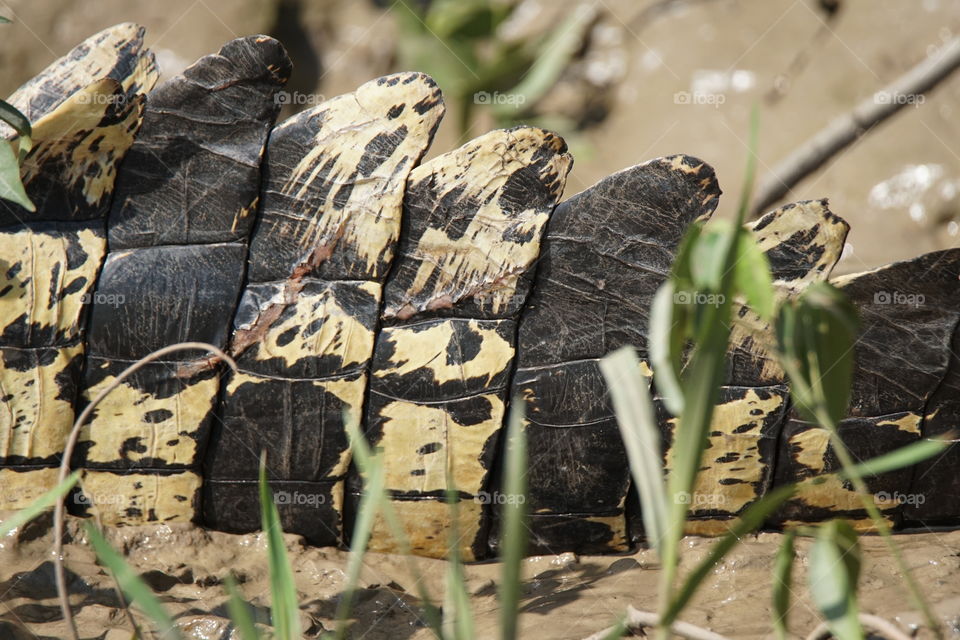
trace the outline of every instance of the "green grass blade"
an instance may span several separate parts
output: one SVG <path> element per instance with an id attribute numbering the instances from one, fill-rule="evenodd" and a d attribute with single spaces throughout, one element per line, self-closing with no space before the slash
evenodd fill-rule
<path id="1" fill-rule="evenodd" d="M 443 638 L 441 614 L 427 590 L 421 574 L 413 557 L 408 537 L 391 503 L 387 498 L 386 490 L 383 485 L 377 486 L 366 484 L 366 479 L 372 475 L 377 467 L 383 468 L 378 455 L 374 455 L 354 420 L 346 418 L 345 423 L 352 450 L 354 460 L 365 481 L 364 494 L 369 494 L 371 502 L 382 515 L 390 530 L 406 561 L 408 569 L 415 582 L 418 596 L 421 601 L 427 626 L 429 626 L 439 638 Z"/>
<path id="2" fill-rule="evenodd" d="M 674 623 L 680 613 L 718 562 L 740 542 L 741 538 L 756 530 L 787 500 L 796 493 L 796 488 L 792 485 L 787 485 L 774 490 L 750 506 L 739 518 L 735 520 L 727 533 L 713 544 L 707 557 L 699 563 L 689 575 L 661 618 L 661 627 L 668 627 Z"/>
<path id="3" fill-rule="evenodd" d="M 747 163 L 744 175 L 744 180 L 735 225 L 740 228 L 746 218 L 753 191 L 756 176 L 757 154 L 760 124 L 760 113 L 758 104 L 754 104 L 751 113 Z"/>
<path id="4" fill-rule="evenodd" d="M 809 589 L 813 602 L 825 618 L 830 631 L 837 640 L 862 640 L 864 634 L 858 618 L 858 609 L 856 596 L 860 565 L 859 545 L 856 534 L 846 521 L 833 520 L 818 527 L 817 537 L 810 552 Z"/>
<path id="5" fill-rule="evenodd" d="M 26 193 L 20 178 L 20 165 L 17 157 L 9 141 L 0 139 L 0 199 L 4 199 L 18 204 L 30 212 L 35 212 L 36 208 Z"/>
<path id="6" fill-rule="evenodd" d="M 517 633 L 519 606 L 521 594 L 521 565 L 526 553 L 528 540 L 527 517 L 528 507 L 526 503 L 528 454 L 524 418 L 525 407 L 523 398 L 515 397 L 512 402 L 508 421 L 503 486 L 507 499 L 502 501 L 502 517 L 501 558 L 503 574 L 499 591 L 501 640 L 515 640 Z"/>
<path id="7" fill-rule="evenodd" d="M 160 638 L 181 640 L 182 636 L 178 628 L 147 585 L 124 560 L 120 554 L 108 543 L 98 529 L 89 522 L 84 522 L 85 530 L 99 560 L 114 576 L 121 589 L 131 603 L 137 605 L 152 621 L 158 632 Z"/>
<path id="8" fill-rule="evenodd" d="M 459 549 L 460 540 L 459 527 L 459 496 L 448 464 L 447 475 L 447 502 L 450 508 L 451 524 L 448 544 L 447 567 L 445 586 L 445 599 L 443 611 L 445 633 L 456 640 L 472 640 L 474 636 L 474 624 L 469 595 L 467 591 L 463 563 Z M 448 461 L 455 454 L 450 451 Z"/>
<path id="9" fill-rule="evenodd" d="M 230 618 L 239 635 L 241 640 L 260 640 L 259 634 L 255 627 L 247 604 L 243 599 L 240 593 L 236 580 L 232 575 L 227 574 L 224 584 L 229 596 L 227 604 Z"/>
<path id="10" fill-rule="evenodd" d="M 795 559 L 795 531 L 791 529 L 786 531 L 774 562 L 772 593 L 773 609 L 773 626 L 777 640 L 785 640 L 789 637 L 788 624 L 788 618 L 792 588 L 792 572 Z"/>
<path id="11" fill-rule="evenodd" d="M 10 24 L 11 22 L 12 21 L 7 18 L 2 16 L 0 16 L 0 24 Z"/>
<path id="12" fill-rule="evenodd" d="M 876 476 L 891 471 L 910 466 L 941 453 L 957 443 L 952 442 L 953 434 L 946 435 L 931 439 L 923 440 L 907 445 L 896 450 L 857 464 L 850 469 L 842 469 L 839 474 L 841 478 L 849 479 L 855 476 L 864 477 Z"/>
<path id="13" fill-rule="evenodd" d="M 680 381 L 680 354 L 683 348 L 682 320 L 674 317 L 675 301 L 675 288 L 673 282 L 668 280 L 657 291 L 651 303 L 648 348 L 658 390 L 668 411 L 675 416 L 682 414 L 684 405 L 683 391 Z"/>
<path id="14" fill-rule="evenodd" d="M 347 622 L 351 612 L 363 565 L 363 561 L 378 510 L 376 496 L 384 494 L 385 488 L 385 475 L 382 465 L 376 465 L 371 470 L 367 478 L 363 495 L 361 496 L 350 545 L 350 553 L 346 574 L 347 578 L 346 589 L 338 605 L 335 618 L 336 631 L 335 638 L 341 640 L 346 637 Z"/>
<path id="15" fill-rule="evenodd" d="M 661 585 L 660 591 L 661 607 L 666 607 L 669 602 L 679 558 L 679 544 L 682 536 L 689 505 L 681 496 L 691 494 L 700 467 L 714 408 L 719 396 L 719 388 L 722 383 L 729 330 L 725 320 L 729 318 L 729 302 L 725 301 L 716 308 L 708 307 L 705 311 L 705 335 L 699 339 L 689 366 L 689 375 L 685 382 L 685 407 L 673 435 L 672 454 L 673 461 L 667 483 L 667 533 L 663 541 Z M 662 624 L 660 633 L 665 634 L 668 627 Z"/>
<path id="16" fill-rule="evenodd" d="M 660 431 L 655 416 L 647 380 L 640 372 L 641 363 L 632 347 L 626 346 L 600 359 L 600 368 L 608 385 L 620 432 L 625 447 L 634 484 L 637 488 L 642 506 L 641 513 L 647 538 L 658 553 L 662 553 L 662 544 L 667 532 L 666 519 L 667 513 Z"/>
<path id="17" fill-rule="evenodd" d="M 626 616 L 620 616 L 615 624 L 604 637 L 603 640 L 619 640 L 625 636 L 627 632 Z"/>
<path id="18" fill-rule="evenodd" d="M 301 636 L 298 600 L 293 573 L 287 553 L 278 511 L 266 477 L 266 452 L 261 457 L 259 473 L 259 493 L 261 505 L 262 528 L 267 537 L 268 551 L 268 561 L 271 589 L 271 617 L 276 640 L 298 640 Z"/>
<path id="19" fill-rule="evenodd" d="M 70 491 L 76 483 L 79 477 L 79 471 L 74 471 L 63 482 L 45 492 L 24 509 L 18 511 L 0 524 L 0 538 L 4 537 L 29 522 L 54 505 L 60 497 Z"/>

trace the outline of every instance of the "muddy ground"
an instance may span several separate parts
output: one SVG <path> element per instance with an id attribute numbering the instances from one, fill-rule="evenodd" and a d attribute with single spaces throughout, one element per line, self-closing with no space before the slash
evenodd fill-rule
<path id="1" fill-rule="evenodd" d="M 891 81 L 960 32 L 960 0 L 843 0 L 833 18 L 814 0 L 722 0 L 656 1 L 606 0 L 595 3 L 600 15 L 580 58 L 544 104 L 548 109 L 582 115 L 588 93 L 595 113 L 577 137 L 576 163 L 565 190 L 571 195 L 613 171 L 659 155 L 687 152 L 714 164 L 726 193 L 720 213 L 729 214 L 737 197 L 743 169 L 750 105 L 761 103 L 760 175 L 821 127 Z M 120 0 L 0 0 L 0 13 L 18 21 L 0 30 L 0 93 L 4 95 L 88 35 L 117 21 L 141 22 L 167 76 L 235 36 L 267 31 L 285 42 L 298 68 L 289 89 L 332 96 L 353 89 L 359 82 L 396 70 L 396 30 L 391 17 L 365 0 L 305 0 L 301 3 L 251 0 L 166 0 L 161 3 Z M 833 209 L 854 227 L 839 272 L 856 271 L 957 244 L 960 233 L 960 73 L 879 127 L 795 188 L 791 199 L 829 197 Z M 112 531 L 112 539 L 162 596 L 193 638 L 228 638 L 220 580 L 230 568 L 243 578 L 243 592 L 264 614 L 268 592 L 263 541 L 256 535 L 236 536 L 181 526 Z M 604 627 L 627 605 L 652 608 L 658 571 L 649 552 L 620 557 L 544 557 L 527 560 L 522 630 L 525 638 L 582 638 Z M 737 638 L 767 637 L 770 632 L 769 573 L 779 535 L 766 533 L 743 544 L 717 571 L 684 618 Z M 0 542 L 0 638 L 60 638 L 63 632 L 53 586 L 49 533 L 39 527 L 18 544 L 11 538 Z M 369 556 L 355 630 L 358 638 L 425 638 L 410 577 L 398 557 Z M 899 536 L 909 562 L 955 638 L 960 636 L 960 531 Z M 68 552 L 74 598 L 85 637 L 116 639 L 131 637 L 108 581 L 87 546 L 74 542 Z M 305 548 L 292 536 L 289 544 L 301 594 L 304 621 L 314 634 L 327 626 L 342 587 L 346 555 L 337 550 Z M 861 585 L 864 608 L 908 627 L 917 621 L 893 565 L 875 538 L 866 538 L 867 562 Z M 494 637 L 498 611 L 495 590 L 500 568 L 494 562 L 468 568 L 479 637 Z M 516 31 L 540 32 L 572 9 L 574 0 L 526 0 Z M 816 624 L 800 571 L 791 623 L 801 637 Z M 442 593 L 443 562 L 419 561 L 432 593 Z M 431 156 L 459 144 L 461 135 L 449 120 L 441 129 Z M 686 544 L 685 565 L 702 556 L 710 541 L 691 538 Z M 481 116 L 469 135 L 480 135 L 491 123 Z"/>
<path id="2" fill-rule="evenodd" d="M 264 621 L 270 604 L 264 539 L 258 534 L 236 535 L 205 531 L 189 525 L 112 529 L 108 537 L 152 586 L 191 640 L 229 640 L 232 632 L 225 609 L 224 577 L 230 570 L 239 578 L 244 596 Z M 610 625 L 628 604 L 641 609 L 654 609 L 659 572 L 653 552 L 644 549 L 628 556 L 576 556 L 569 554 L 528 558 L 525 562 L 520 631 L 523 638 L 581 639 Z M 773 558 L 782 536 L 765 532 L 744 541 L 711 575 L 682 618 L 733 638 L 771 637 L 771 578 Z M 0 543 L 0 638 L 63 638 L 64 630 L 56 597 L 49 530 L 36 526 L 16 545 L 12 537 Z M 402 557 L 369 553 L 365 560 L 352 637 L 370 640 L 427 639 L 433 635 L 424 625 L 415 584 Z M 943 622 L 949 638 L 960 638 L 960 531 L 898 535 L 906 560 Z M 80 538 L 67 546 L 73 604 L 84 639 L 129 640 L 130 625 L 118 607 L 111 583 L 71 519 L 69 530 Z M 305 546 L 299 537 L 287 536 L 288 548 L 296 577 L 306 638 L 328 630 L 345 583 L 346 552 Z M 917 628 L 921 618 L 912 610 L 901 578 L 878 536 L 862 538 L 866 558 L 860 583 L 862 609 L 896 622 L 908 633 Z M 496 591 L 502 567 L 495 563 L 469 565 L 467 575 L 478 638 L 496 638 L 499 610 Z M 819 622 L 808 595 L 805 566 L 809 544 L 800 540 L 789 623 L 796 636 L 803 638 Z M 416 559 L 427 589 L 438 603 L 443 597 L 444 561 Z M 683 568 L 689 568 L 702 559 L 712 543 L 708 538 L 686 538 L 683 547 Z M 921 629 L 920 637 L 933 637 Z"/>

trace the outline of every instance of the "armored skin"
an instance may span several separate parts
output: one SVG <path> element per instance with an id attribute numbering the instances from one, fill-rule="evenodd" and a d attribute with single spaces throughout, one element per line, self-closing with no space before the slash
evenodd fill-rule
<path id="1" fill-rule="evenodd" d="M 417 554 L 445 557 L 454 524 L 462 557 L 473 561 L 497 554 L 504 423 L 511 402 L 525 404 L 532 552 L 620 552 L 642 542 L 641 510 L 598 362 L 609 351 L 632 344 L 652 385 L 647 349 L 648 309 L 688 225 L 712 215 L 721 193 L 710 165 L 687 154 L 660 158 L 622 170 L 564 201 L 564 186 L 573 160 L 560 136 L 534 127 L 492 131 L 424 162 L 445 106 L 434 80 L 415 71 L 389 75 L 275 124 L 291 63 L 279 42 L 265 36 L 238 38 L 160 86 L 141 28 L 125 23 L 96 34 L 21 88 L 9 100 L 33 121 L 35 144 L 21 171 L 36 214 L 0 200 L 0 405 L 0 509 L 20 509 L 52 485 L 75 414 L 129 365 L 158 348 L 186 340 L 213 343 L 237 360 L 237 373 L 196 350 L 150 364 L 110 394 L 83 428 L 71 465 L 83 472 L 70 512 L 117 526 L 189 521 L 236 533 L 260 528 L 256 478 L 262 451 L 284 529 L 318 545 L 345 545 L 365 482 L 352 463 L 348 424 L 383 451 L 388 493 Z M 830 279 L 849 229 L 823 199 L 786 205 L 747 225 L 770 261 L 777 297 L 787 300 L 815 281 L 831 281 L 848 295 L 862 316 L 852 398 L 840 435 L 861 460 L 950 431 L 960 419 L 960 249 L 937 252 L 863 273 Z M 749 308 L 736 302 L 728 365 L 695 493 L 720 499 L 692 502 L 688 532 L 714 535 L 773 487 L 798 481 L 801 491 L 767 523 L 771 527 L 843 516 L 868 529 L 858 497 L 834 473 L 839 467 L 825 432 L 799 418 L 773 351 L 773 331 Z M 933 462 L 868 479 L 881 510 L 892 526 L 960 523 L 960 454 L 951 448 Z M 675 422 L 653 389 L 669 468 Z M 384 522 L 376 522 L 370 547 L 384 552 L 399 549 Z M 445 500 L 457 495 L 456 518 Z"/>

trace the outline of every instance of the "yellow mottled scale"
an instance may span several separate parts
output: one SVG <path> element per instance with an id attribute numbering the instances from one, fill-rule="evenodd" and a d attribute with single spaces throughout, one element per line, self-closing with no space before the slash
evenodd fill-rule
<path id="1" fill-rule="evenodd" d="M 126 96 L 149 92 L 157 82 L 159 75 L 152 52 L 143 47 L 143 28 L 133 23 L 122 23 L 108 28 L 90 37 L 67 54 L 50 65 L 11 95 L 7 101 L 22 112 L 33 122 L 55 108 L 69 96 L 92 83 L 107 78 L 118 80 Z"/>
<path id="2" fill-rule="evenodd" d="M 529 207 L 516 206 L 508 209 L 500 197 L 517 172 L 527 169 L 543 156 L 545 149 L 553 152 L 549 160 L 540 163 L 535 179 L 559 198 L 572 161 L 561 138 L 531 127 L 491 132 L 414 169 L 408 182 L 408 192 L 416 193 L 425 184 L 429 184 L 438 203 L 454 194 L 459 201 L 474 201 L 479 207 L 469 213 L 469 222 L 463 229 L 454 215 L 448 222 L 457 226 L 455 234 L 447 224 L 429 225 L 403 258 L 415 271 L 403 292 L 389 298 L 383 313 L 385 318 L 408 318 L 417 313 L 450 307 L 467 298 L 474 298 L 485 312 L 500 314 L 515 304 L 517 280 L 539 255 L 541 234 L 552 209 L 531 203 Z"/>
<path id="3" fill-rule="evenodd" d="M 0 334 L 22 333 L 22 346 L 41 346 L 34 341 L 36 335 L 59 342 L 74 340 L 81 334 L 80 322 L 83 306 L 87 303 L 106 250 L 106 243 L 103 233 L 90 228 L 75 228 L 57 227 L 41 230 L 19 227 L 0 231 L 0 255 L 3 261 L 3 268 L 0 272 Z M 25 328 L 16 330 L 21 325 Z"/>
<path id="4" fill-rule="evenodd" d="M 843 249 L 849 226 L 829 210 L 826 201 L 815 200 L 786 205 L 747 225 L 760 248 L 768 257 L 774 278 L 774 293 L 778 303 L 795 296 L 811 283 L 827 280 Z M 785 376 L 774 354 L 776 350 L 776 337 L 770 325 L 749 308 L 744 309 L 739 301 L 735 301 L 730 344 L 747 353 L 735 354 L 733 358 L 748 356 L 752 361 L 747 372 L 735 370 L 733 384 L 778 384 L 785 381 Z"/>
<path id="5" fill-rule="evenodd" d="M 110 526 L 187 522 L 193 520 L 197 506 L 202 479 L 197 473 L 187 471 L 166 475 L 156 472 L 118 474 L 113 472 L 86 469 L 82 472 L 79 484 L 80 492 L 70 498 L 88 513 L 96 515 L 102 524 Z"/>
<path id="6" fill-rule="evenodd" d="M 411 551 L 416 555 L 438 558 L 448 558 L 449 544 L 453 523 L 450 505 L 442 501 L 428 500 L 395 500 L 392 504 L 406 533 Z M 461 500 L 457 505 L 457 517 L 456 521 L 459 545 L 457 549 L 462 559 L 468 562 L 478 559 L 474 546 L 479 538 L 483 505 L 477 500 Z M 383 515 L 379 512 L 375 518 L 368 550 L 383 553 L 400 553 L 405 549 L 396 540 Z"/>
<path id="7" fill-rule="evenodd" d="M 116 175 L 116 167 L 131 146 L 142 119 L 143 99 L 133 87 L 151 86 L 152 57 L 141 51 L 143 65 L 127 57 L 110 67 L 115 78 L 97 77 L 99 65 L 87 66 L 68 56 L 12 96 L 11 101 L 32 119 L 33 147 L 20 169 L 23 182 L 37 209 L 32 213 L 6 203 L 0 207 L 0 252 L 3 263 L 0 275 L 0 398 L 0 463 L 8 467 L 2 473 L 22 483 L 29 476 L 37 492 L 53 487 L 63 447 L 72 425 L 83 360 L 86 310 L 106 250 L 103 220 Z M 17 507 L 17 499 L 1 496 L 0 508 Z M 130 74 L 141 74 L 136 82 L 121 72 L 128 61 Z M 90 48 L 89 55 L 95 58 L 99 53 Z"/>
<path id="8" fill-rule="evenodd" d="M 79 343 L 68 347 L 41 349 L 22 349 L 11 347 L 0 347 L 0 397 L 5 398 L 0 408 L 0 457 L 12 462 L 57 462 L 73 423 L 73 405 L 75 386 L 65 381 L 74 379 L 77 375 L 83 348 Z"/>
<path id="9" fill-rule="evenodd" d="M 501 428 L 504 417 L 504 402 L 496 395 L 486 394 L 481 396 L 491 404 L 490 417 L 475 424 L 463 425 L 450 415 L 445 405 L 432 406 L 403 401 L 391 401 L 381 408 L 378 415 L 382 421 L 382 437 L 377 444 L 390 454 L 383 459 L 386 476 L 386 487 L 397 491 L 414 492 L 445 491 L 448 470 L 457 490 L 476 495 L 483 489 L 489 471 L 482 462 L 484 450 L 492 436 Z"/>
<path id="10" fill-rule="evenodd" d="M 470 502 L 490 486 L 496 440 L 503 424 L 509 377 L 515 355 L 516 318 L 529 288 L 529 277 L 523 278 L 539 255 L 541 236 L 561 192 L 571 161 L 562 139 L 544 130 L 522 127 L 488 133 L 411 171 L 404 202 L 405 236 L 400 239 L 397 262 L 385 286 L 382 316 L 388 324 L 377 334 L 366 419 L 366 433 L 374 445 L 383 449 L 387 475 L 386 485 L 419 554 L 443 557 L 451 520 L 444 496 L 450 488 L 461 493 L 459 521 L 467 556 L 483 555 L 484 542 L 477 533 L 485 529 L 490 507 Z M 372 539 L 373 548 L 392 549 L 395 544 L 378 529 Z"/>
<path id="11" fill-rule="evenodd" d="M 790 455 L 794 474 L 806 477 L 798 482 L 798 492 L 792 506 L 794 510 L 815 513 L 860 514 L 862 521 L 860 529 L 871 530 L 868 519 L 864 517 L 862 500 L 849 482 L 842 479 L 828 467 L 830 440 L 829 433 L 824 429 L 812 428 L 792 433 L 788 436 L 785 449 Z M 872 420 L 870 427 L 878 433 L 873 437 L 891 441 L 891 433 L 898 433 L 902 439 L 911 440 L 920 437 L 922 416 L 911 412 Z M 898 496 L 908 494 L 906 489 L 881 487 L 873 490 L 874 503 L 890 522 L 894 522 L 892 513 L 900 507 Z M 846 421 L 841 423 L 842 434 Z"/>
<path id="12" fill-rule="evenodd" d="M 754 234 L 755 239 L 761 250 L 768 253 L 787 247 L 805 260 L 792 263 L 772 259 L 776 278 L 779 283 L 798 289 L 810 283 L 825 279 L 840 257 L 849 228 L 848 224 L 830 211 L 825 200 L 813 200 L 786 205 L 762 218 L 746 225 Z"/>
<path id="13" fill-rule="evenodd" d="M 34 146 L 21 168 L 21 177 L 28 190 L 32 182 L 50 171 L 48 165 L 55 161 L 63 167 L 56 183 L 70 190 L 82 194 L 89 205 L 102 202 L 113 189 L 118 160 L 132 144 L 142 116 L 142 106 L 127 110 L 123 122 L 102 126 L 103 118 L 113 107 L 126 99 L 117 80 L 101 79 L 81 89 L 68 98 L 58 107 L 33 125 Z M 68 218 L 68 212 L 64 212 L 64 218 Z"/>
<path id="14" fill-rule="evenodd" d="M 253 343 L 246 352 L 247 356 L 258 361 L 280 360 L 287 369 L 303 365 L 305 361 L 321 356 L 337 360 L 341 368 L 348 369 L 366 365 L 373 350 L 374 342 L 373 332 L 355 317 L 355 309 L 348 308 L 338 299 L 335 287 L 328 286 L 317 292 L 301 292 L 294 302 L 285 306 L 283 315 L 266 329 L 259 341 Z M 381 284 L 372 281 L 354 283 L 356 289 L 367 294 L 374 305 L 380 304 Z M 270 306 L 283 304 L 283 291 L 279 291 L 274 299 L 265 303 Z M 319 320 L 323 320 L 320 328 L 313 330 L 307 330 Z"/>
<path id="15" fill-rule="evenodd" d="M 361 85 L 355 92 L 330 99 L 302 117 L 292 118 L 277 127 L 273 135 L 276 139 L 304 127 L 304 116 L 319 123 L 308 150 L 303 154 L 281 184 L 272 184 L 273 195 L 283 196 L 292 206 L 281 215 L 266 215 L 265 224 L 255 237 L 252 252 L 257 253 L 259 243 L 295 244 L 303 255 L 299 266 L 316 266 L 327 258 L 318 259 L 317 251 L 328 255 L 336 248 L 331 268 L 323 271 L 324 275 L 334 276 L 340 265 L 346 264 L 352 278 L 383 279 L 389 267 L 400 231 L 401 207 L 406 177 L 423 153 L 443 113 L 442 101 L 433 81 L 421 74 L 407 73 L 380 78 Z M 316 190 L 325 186 L 327 196 L 318 208 Z"/>
<path id="16" fill-rule="evenodd" d="M 382 339 L 389 347 L 389 360 L 380 363 L 373 375 L 380 378 L 428 372 L 432 381 L 438 385 L 454 381 L 481 379 L 487 386 L 496 378 L 506 376 L 516 351 L 513 346 L 503 333 L 508 321 L 499 321 L 482 323 L 475 320 L 465 321 L 479 343 L 469 359 L 450 361 L 446 354 L 457 347 L 457 338 L 453 321 L 437 323 L 424 330 L 421 326 L 407 327 L 402 326 L 385 328 L 381 331 Z"/>
<path id="17" fill-rule="evenodd" d="M 214 527 L 245 531 L 259 528 L 259 513 L 240 507 L 251 481 L 256 481 L 261 449 L 267 451 L 267 472 L 272 484 L 327 497 L 320 510 L 310 511 L 293 502 L 278 505 L 287 530 L 303 535 L 313 544 L 337 544 L 341 542 L 343 483 L 351 461 L 345 421 L 361 423 L 368 368 L 373 354 L 383 288 L 400 232 L 404 189 L 409 172 L 425 153 L 443 112 L 442 98 L 434 80 L 420 73 L 399 73 L 367 82 L 351 94 L 335 97 L 276 126 L 270 136 L 258 223 L 251 240 L 247 283 L 234 319 L 230 348 L 242 373 L 231 376 L 206 458 L 205 519 Z"/>
<path id="18" fill-rule="evenodd" d="M 200 444 L 197 439 L 203 421 L 213 409 L 219 385 L 215 377 L 184 385 L 179 392 L 163 398 L 125 382 L 116 387 L 96 408 L 96 417 L 82 428 L 79 443 L 86 451 L 86 464 L 90 466 L 118 464 L 118 458 L 135 466 L 143 460 L 161 459 L 169 466 L 189 466 L 196 463 Z M 107 374 L 83 392 L 89 401 L 116 380 L 115 375 Z M 169 378 L 175 377 L 178 364 L 162 364 L 154 369 L 169 368 Z M 89 366 L 107 367 L 106 363 L 91 361 Z"/>
<path id="19" fill-rule="evenodd" d="M 43 493 L 57 485 L 58 468 L 54 467 L 37 468 L 29 467 L 11 468 L 0 468 L 0 510 L 17 510 L 24 509 L 32 505 Z"/>
<path id="20" fill-rule="evenodd" d="M 699 511 L 714 514 L 736 515 L 764 495 L 773 473 L 774 451 L 777 445 L 776 430 L 783 415 L 787 400 L 786 389 L 768 389 L 748 389 L 716 405 L 710 427 L 707 447 L 702 457 L 702 464 L 691 495 L 680 498 L 687 500 L 692 514 L 696 516 Z M 672 468 L 674 451 L 672 447 L 666 457 L 666 468 Z M 677 421 L 675 417 L 668 422 L 675 431 Z"/>

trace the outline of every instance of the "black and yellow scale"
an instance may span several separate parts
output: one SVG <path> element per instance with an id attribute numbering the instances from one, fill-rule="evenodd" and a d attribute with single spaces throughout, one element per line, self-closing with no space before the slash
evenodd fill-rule
<path id="1" fill-rule="evenodd" d="M 69 509 L 114 525 L 194 521 L 213 528 L 244 533 L 260 527 L 256 477 L 262 450 L 284 528 L 320 545 L 344 545 L 365 482 L 352 465 L 346 423 L 351 420 L 383 454 L 387 487 L 416 553 L 443 556 L 455 523 L 466 559 L 489 557 L 498 549 L 502 433 L 510 401 L 525 402 L 533 552 L 625 551 L 642 539 L 640 511 L 598 360 L 623 344 L 636 347 L 647 379 L 647 312 L 687 226 L 714 213 L 721 192 L 709 165 L 681 154 L 625 169 L 560 203 L 572 158 L 558 135 L 531 126 L 493 131 L 422 163 L 445 109 L 438 86 L 422 73 L 401 73 L 376 79 L 275 125 L 291 65 L 280 43 L 263 35 L 236 39 L 155 89 L 158 73 L 139 26 L 124 23 L 92 37 L 9 98 L 34 124 L 34 146 L 21 171 L 35 214 L 0 200 L 0 509 L 21 509 L 54 483 L 67 435 L 78 411 L 132 363 L 161 347 L 186 340 L 211 343 L 230 353 L 240 368 L 235 373 L 201 352 L 181 352 L 146 366 L 110 394 L 83 429 L 72 464 L 83 473 Z M 960 422 L 960 250 L 949 250 L 831 281 L 846 292 L 862 314 L 853 396 L 841 433 L 856 457 L 866 458 L 948 431 Z M 803 490 L 769 522 L 770 527 L 843 516 L 869 528 L 855 493 L 835 475 L 838 465 L 824 432 L 803 421 L 791 406 L 786 379 L 772 354 L 772 332 L 749 308 L 737 306 L 728 370 L 691 507 L 690 533 L 716 534 L 775 485 L 799 481 Z M 783 206 L 749 225 L 771 263 L 778 295 L 786 299 L 816 280 L 828 280 L 843 248 L 848 226 L 820 200 Z M 869 484 L 891 525 L 960 523 L 960 453 L 951 449 L 931 463 L 873 478 Z M 377 521 L 370 547 L 383 552 L 398 548 L 384 523 Z M 675 421 L 657 400 L 667 466 Z M 456 524 L 445 498 L 451 489 L 460 497 Z"/>

